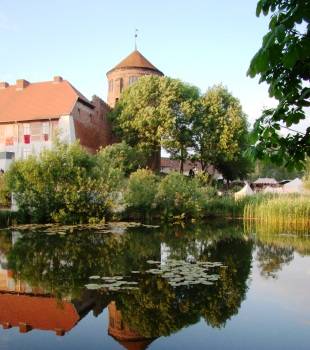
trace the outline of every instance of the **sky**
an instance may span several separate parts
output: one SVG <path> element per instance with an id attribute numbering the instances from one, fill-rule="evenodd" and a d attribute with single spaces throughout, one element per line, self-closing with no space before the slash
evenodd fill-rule
<path id="1" fill-rule="evenodd" d="M 53 76 L 60 75 L 71 83 L 89 99 L 95 94 L 106 100 L 107 85 L 106 72 L 134 50 L 134 30 L 138 29 L 137 43 L 139 51 L 167 76 L 173 77 L 197 86 L 204 92 L 212 85 L 222 83 L 235 97 L 239 98 L 250 123 L 260 116 L 262 108 L 274 106 L 275 102 L 268 97 L 268 86 L 246 76 L 246 72 L 251 59 L 261 45 L 262 38 L 268 28 L 268 18 L 255 16 L 256 0 L 224 0 L 220 1 L 208 0 L 158 0 L 154 1 L 140 0 L 87 0 L 0 0 L 0 80 L 14 85 L 16 79 L 25 79 L 31 82 L 52 80 Z"/>

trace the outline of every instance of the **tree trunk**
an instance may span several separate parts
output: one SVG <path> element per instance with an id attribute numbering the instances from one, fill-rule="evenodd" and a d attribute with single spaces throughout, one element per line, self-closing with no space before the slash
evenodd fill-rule
<path id="1" fill-rule="evenodd" d="M 182 148 L 181 150 L 181 154 L 180 165 L 179 170 L 182 175 L 184 171 L 184 153 Z"/>

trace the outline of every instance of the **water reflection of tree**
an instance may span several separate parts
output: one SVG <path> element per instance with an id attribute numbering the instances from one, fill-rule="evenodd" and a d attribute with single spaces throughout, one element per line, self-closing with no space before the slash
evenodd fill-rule
<path id="1" fill-rule="evenodd" d="M 294 249 L 289 246 L 279 246 L 271 244 L 264 244 L 258 241 L 257 245 L 258 249 L 257 254 L 258 265 L 261 271 L 261 275 L 268 278 L 269 277 L 276 278 L 278 272 L 282 270 L 283 265 L 288 264 L 293 260 L 294 256 Z"/>
<path id="2" fill-rule="evenodd" d="M 126 275 L 133 269 L 138 269 L 149 258 L 158 258 L 161 250 L 156 235 L 150 235 L 146 238 L 138 233 L 134 242 L 129 235 L 100 234 L 95 232 L 79 232 L 63 236 L 55 235 L 49 236 L 44 233 L 32 232 L 23 235 L 14 246 L 8 255 L 9 267 L 16 272 L 18 277 L 34 287 L 39 287 L 60 297 L 72 294 L 77 297 L 81 290 L 88 281 L 90 275 Z"/>
<path id="3" fill-rule="evenodd" d="M 199 257 L 199 261 L 221 261 L 227 268 L 220 268 L 220 279 L 212 286 L 186 286 L 173 289 L 165 280 L 149 276 L 143 279 L 139 290 L 133 295 L 117 294 L 116 299 L 118 308 L 122 313 L 123 318 L 129 326 L 145 336 L 151 338 L 170 334 L 184 327 L 196 323 L 202 316 L 211 327 L 222 327 L 231 316 L 237 313 L 241 303 L 245 297 L 247 289 L 246 282 L 250 272 L 251 264 L 252 242 L 241 239 L 230 238 L 218 241 L 214 244 L 205 245 L 205 249 Z M 178 257 L 173 253 L 174 258 Z"/>
<path id="4" fill-rule="evenodd" d="M 48 235 L 37 232 L 25 234 L 14 245 L 8 255 L 9 266 L 20 278 L 34 287 L 39 287 L 60 297 L 67 296 L 78 298 L 91 275 L 128 275 L 131 270 L 143 270 L 149 267 L 145 260 L 151 259 L 160 260 L 160 250 L 162 241 L 168 246 L 172 257 L 178 259 L 185 259 L 189 254 L 199 261 L 221 261 L 227 268 L 220 268 L 220 278 L 213 286 L 184 286 L 174 289 L 161 277 L 146 274 L 142 274 L 139 281 L 139 289 L 128 294 L 124 293 L 97 294 L 97 299 L 104 299 L 104 306 L 111 300 L 115 300 L 124 320 L 130 328 L 147 338 L 152 338 L 169 334 L 196 322 L 202 317 L 213 327 L 221 327 L 233 315 L 237 313 L 241 303 L 245 296 L 247 288 L 246 282 L 250 271 L 251 263 L 252 242 L 242 238 L 242 234 L 230 229 L 218 231 L 200 227 L 183 233 L 179 231 L 176 239 L 171 232 L 159 231 L 148 232 L 132 230 L 123 235 L 103 234 L 92 232 L 80 232 L 64 235 Z"/>

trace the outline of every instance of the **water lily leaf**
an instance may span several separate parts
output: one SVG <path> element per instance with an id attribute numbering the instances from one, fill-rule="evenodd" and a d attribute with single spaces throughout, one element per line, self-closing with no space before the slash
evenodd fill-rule
<path id="1" fill-rule="evenodd" d="M 101 288 L 101 285 L 97 284 L 86 284 L 85 287 L 90 290 L 96 290 Z"/>
<path id="2" fill-rule="evenodd" d="M 149 260 L 145 261 L 149 264 L 160 264 L 160 261 Z"/>

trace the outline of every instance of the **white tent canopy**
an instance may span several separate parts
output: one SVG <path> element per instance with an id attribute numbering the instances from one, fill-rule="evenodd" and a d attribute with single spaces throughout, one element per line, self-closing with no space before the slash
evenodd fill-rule
<path id="1" fill-rule="evenodd" d="M 237 200 L 246 196 L 253 195 L 254 193 L 250 186 L 249 186 L 247 182 L 244 187 L 239 191 L 234 194 L 235 201 L 236 200 Z"/>
<path id="2" fill-rule="evenodd" d="M 293 180 L 284 185 L 283 186 L 283 192 L 286 193 L 305 193 L 306 191 L 304 188 L 302 180 L 301 180 L 298 178 L 297 178 Z"/>

